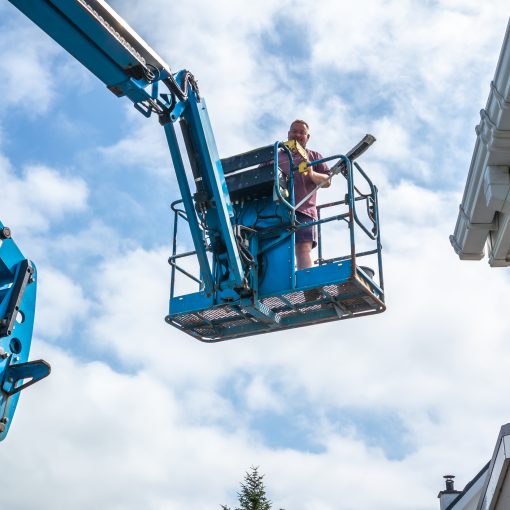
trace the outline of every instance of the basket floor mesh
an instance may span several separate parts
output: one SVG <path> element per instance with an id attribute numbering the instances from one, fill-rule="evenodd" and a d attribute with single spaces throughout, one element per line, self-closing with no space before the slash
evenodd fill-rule
<path id="1" fill-rule="evenodd" d="M 362 315 L 384 312 L 384 305 L 368 288 L 354 281 L 349 281 L 338 284 L 331 284 L 307 290 L 297 290 L 276 296 L 264 297 L 260 301 L 275 314 L 276 321 L 263 320 L 251 313 L 250 309 L 237 304 L 222 304 L 209 309 L 170 315 L 169 322 L 185 332 L 205 342 L 216 342 L 229 339 L 332 321 L 356 317 Z"/>

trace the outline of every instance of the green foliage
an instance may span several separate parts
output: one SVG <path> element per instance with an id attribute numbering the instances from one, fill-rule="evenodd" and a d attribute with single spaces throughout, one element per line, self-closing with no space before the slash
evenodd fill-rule
<path id="1" fill-rule="evenodd" d="M 271 510 L 272 506 L 271 501 L 267 498 L 264 483 L 263 481 L 264 475 L 259 474 L 258 467 L 253 467 L 253 465 L 245 475 L 244 480 L 241 484 L 241 489 L 238 494 L 239 506 L 233 510 Z M 220 505 L 222 510 L 231 510 L 230 508 L 224 505 Z"/>

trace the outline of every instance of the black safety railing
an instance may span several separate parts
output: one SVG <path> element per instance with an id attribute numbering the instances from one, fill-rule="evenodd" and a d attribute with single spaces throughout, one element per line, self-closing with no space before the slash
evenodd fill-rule
<path id="1" fill-rule="evenodd" d="M 178 244 L 177 242 L 179 230 L 179 218 L 188 224 L 188 220 L 187 215 L 184 209 L 179 206 L 184 203 L 182 199 L 172 202 L 170 207 L 174 214 L 172 249 L 172 253 L 168 260 L 171 267 L 170 299 L 175 296 L 175 288 L 177 272 L 181 273 L 186 277 L 194 282 L 198 285 L 198 290 L 202 290 L 204 286 L 204 282 L 200 275 L 194 275 L 187 269 L 182 266 L 182 261 L 187 260 L 191 257 L 193 257 L 193 262 L 196 263 L 197 270 L 199 271 L 198 261 L 196 259 L 197 252 L 195 250 L 179 253 L 177 253 Z M 205 233 L 203 230 L 203 242 L 206 243 Z"/>
<path id="2" fill-rule="evenodd" d="M 321 265 L 351 259 L 353 275 L 360 266 L 359 259 L 375 256 L 376 260 L 378 280 L 372 279 L 382 293 L 384 289 L 384 283 L 382 261 L 382 248 L 380 232 L 378 200 L 378 189 L 356 161 L 351 164 L 346 166 L 345 170 L 339 174 L 344 178 L 347 191 L 343 199 L 317 205 L 318 220 L 308 224 L 317 224 L 318 232 L 318 255 L 317 264 Z M 325 241 L 323 233 L 324 225 L 333 221 L 344 222 L 349 232 L 350 248 L 348 253 L 331 257 L 325 257 L 324 249 Z M 345 213 L 325 216 L 329 209 L 343 207 L 346 211 Z M 355 185 L 355 174 L 357 182 L 360 179 L 369 191 L 363 193 L 361 184 Z M 362 266 L 360 271 L 364 271 L 366 266 Z M 365 243 L 360 243 L 360 239 L 364 239 Z M 363 218 L 360 210 L 364 212 Z M 367 248 L 367 242 L 371 246 Z M 343 234 L 338 234 L 338 238 Z"/>
<path id="3" fill-rule="evenodd" d="M 358 163 L 343 155 L 337 155 L 309 163 L 310 168 L 322 162 L 338 161 L 332 166 L 333 178 L 338 174 L 340 182 L 344 182 L 342 199 L 317 205 L 318 219 L 304 223 L 297 221 L 295 213 L 300 204 L 294 205 L 293 176 L 291 171 L 288 183 L 288 197 L 284 197 L 279 179 L 279 172 L 275 169 L 273 173 L 274 183 L 274 194 L 289 210 L 290 225 L 269 227 L 267 231 L 277 230 L 280 234 L 273 244 L 280 243 L 301 228 L 316 226 L 318 235 L 317 243 L 318 253 L 316 264 L 321 265 L 347 260 L 351 261 L 353 275 L 360 272 L 383 300 L 384 293 L 384 283 L 381 252 L 382 248 L 381 242 L 378 207 L 378 189 Z M 177 253 L 177 240 L 180 220 L 188 224 L 188 219 L 180 199 L 170 204 L 174 215 L 172 253 L 168 260 L 171 267 L 171 299 L 175 294 L 176 277 L 178 272 L 198 285 L 197 291 L 203 290 L 204 286 L 195 250 Z M 290 158 L 290 151 L 279 142 L 273 149 L 276 165 L 278 160 L 279 148 Z M 331 257 L 326 254 L 326 244 L 331 245 L 331 226 L 335 241 L 335 254 Z M 211 253 L 207 230 L 202 224 L 202 239 L 207 252 Z M 217 276 L 216 258 L 212 256 L 212 267 L 213 279 Z M 335 227 L 337 222 L 346 227 L 348 234 L 344 229 Z M 344 254 L 339 248 L 342 242 L 346 244 Z M 331 213 L 334 208 L 342 210 L 338 213 Z M 271 248 L 272 244 L 268 244 L 265 249 Z M 296 256 L 292 252 L 292 260 Z M 369 274 L 372 270 L 374 275 Z"/>

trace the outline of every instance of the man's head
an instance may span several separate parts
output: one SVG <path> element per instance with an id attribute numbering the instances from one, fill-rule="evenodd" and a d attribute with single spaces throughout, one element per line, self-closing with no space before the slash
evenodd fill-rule
<path id="1" fill-rule="evenodd" d="M 288 140 L 296 140 L 301 146 L 305 147 L 310 137 L 308 123 L 303 120 L 298 119 L 293 121 L 289 129 L 288 136 Z"/>

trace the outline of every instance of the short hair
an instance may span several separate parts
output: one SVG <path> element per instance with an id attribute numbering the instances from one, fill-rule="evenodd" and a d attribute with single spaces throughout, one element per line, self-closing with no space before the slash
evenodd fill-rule
<path id="1" fill-rule="evenodd" d="M 308 131 L 310 130 L 309 124 L 305 121 L 301 119 L 297 119 L 293 121 L 292 122 L 290 125 L 291 127 L 294 123 L 298 123 L 303 124 L 307 127 Z"/>

